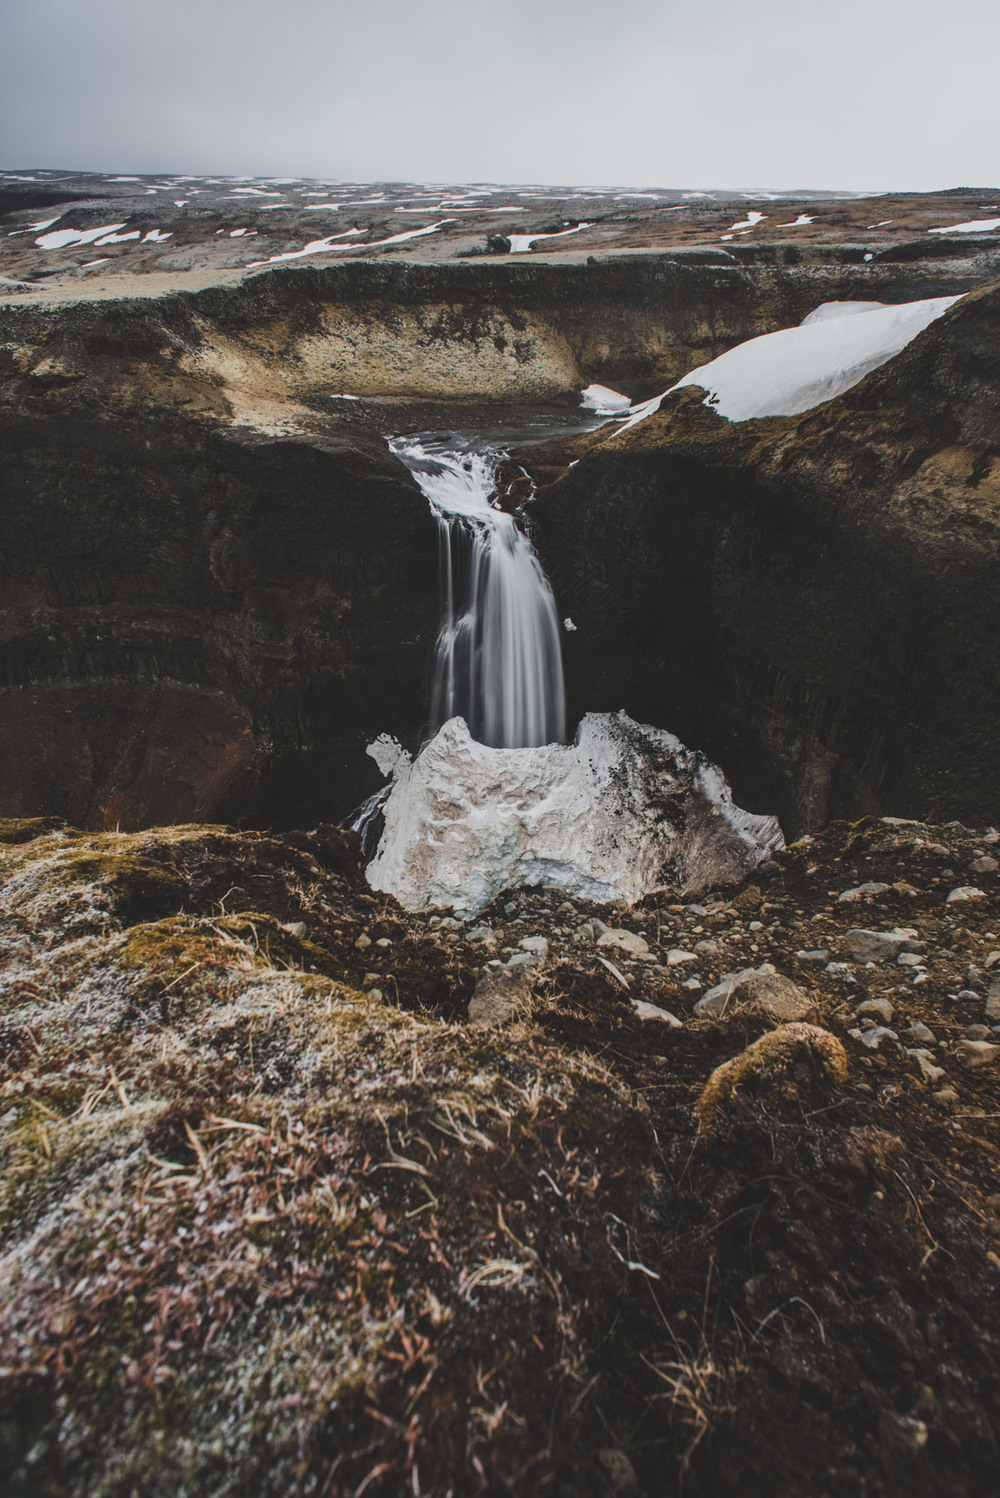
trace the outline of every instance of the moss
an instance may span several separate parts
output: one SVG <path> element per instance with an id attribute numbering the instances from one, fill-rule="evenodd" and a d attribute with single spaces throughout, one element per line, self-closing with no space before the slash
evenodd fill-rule
<path id="1" fill-rule="evenodd" d="M 840 1040 L 820 1027 L 802 1022 L 780 1026 L 761 1037 L 741 1053 L 715 1069 L 705 1085 L 697 1106 L 698 1121 L 705 1127 L 715 1121 L 740 1092 L 783 1091 L 789 1100 L 797 1101 L 817 1080 L 828 1085 L 845 1083 L 848 1073 L 847 1055 Z M 805 1076 L 795 1075 L 804 1068 Z"/>
<path id="2" fill-rule="evenodd" d="M 37 817 L 35 818 L 0 818 L 0 844 L 17 845 L 30 842 L 44 835 L 64 827 L 63 819 L 56 817 Z"/>

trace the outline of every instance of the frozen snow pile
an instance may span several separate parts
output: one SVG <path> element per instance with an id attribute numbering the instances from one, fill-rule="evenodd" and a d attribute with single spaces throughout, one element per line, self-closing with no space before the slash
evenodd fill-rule
<path id="1" fill-rule="evenodd" d="M 581 391 L 581 404 L 583 408 L 599 415 L 620 415 L 628 412 L 631 404 L 628 397 L 608 387 L 592 384 Z"/>
<path id="2" fill-rule="evenodd" d="M 573 896 L 604 902 L 633 901 L 662 886 L 690 894 L 717 882 L 736 881 L 784 842 L 776 820 L 738 809 L 722 773 L 701 754 L 685 748 L 673 734 L 637 723 L 623 713 L 585 715 L 573 744 L 499 750 L 475 742 L 462 718 L 450 718 L 412 763 L 381 736 L 372 755 L 394 781 L 384 806 L 385 830 L 366 875 L 373 888 L 393 894 L 408 910 L 447 905 L 474 916 L 505 888 L 520 885 L 557 885 Z"/>
<path id="3" fill-rule="evenodd" d="M 960 233 L 964 234 L 985 233 L 1000 229 L 1000 218 L 968 221 L 954 225 L 944 227 L 932 228 L 928 232 L 934 234 L 953 234 Z"/>
<path id="4" fill-rule="evenodd" d="M 825 303 L 808 315 L 798 327 L 781 330 L 746 341 L 683 377 L 671 390 L 695 385 L 709 392 L 705 402 L 731 421 L 799 414 L 834 398 L 860 382 L 867 374 L 888 361 L 961 298 L 948 296 L 895 305 L 849 301 Z M 624 431 L 657 410 L 663 397 L 655 397 L 632 410 Z"/>

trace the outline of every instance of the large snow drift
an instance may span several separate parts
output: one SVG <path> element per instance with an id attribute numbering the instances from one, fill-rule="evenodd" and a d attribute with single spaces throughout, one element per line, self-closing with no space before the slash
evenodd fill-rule
<path id="1" fill-rule="evenodd" d="M 384 738 L 372 747 L 374 756 L 395 778 L 384 808 L 385 830 L 366 875 L 373 888 L 394 894 L 408 910 L 444 905 L 474 915 L 504 888 L 519 885 L 556 885 L 577 896 L 605 902 L 636 899 L 662 886 L 690 894 L 714 883 L 737 880 L 784 841 L 775 818 L 750 814 L 737 807 L 721 771 L 664 730 L 637 724 L 622 711 L 616 715 L 589 714 L 582 720 L 574 744 L 522 749 L 492 749 L 473 740 L 463 719 L 450 718 L 412 763 L 400 751 L 386 756 Z"/>
<path id="2" fill-rule="evenodd" d="M 731 421 L 799 414 L 832 399 L 859 383 L 864 376 L 888 361 L 961 298 L 952 295 L 897 305 L 851 302 L 827 302 L 806 317 L 800 326 L 762 335 L 741 344 L 684 376 L 666 393 L 691 385 L 708 391 L 706 403 Z M 662 395 L 633 408 L 624 430 L 658 410 Z"/>

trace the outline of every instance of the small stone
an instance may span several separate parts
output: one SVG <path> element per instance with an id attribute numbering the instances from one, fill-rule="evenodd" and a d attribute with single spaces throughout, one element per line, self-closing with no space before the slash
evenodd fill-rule
<path id="1" fill-rule="evenodd" d="M 936 1037 L 933 1031 L 923 1023 L 918 1021 L 910 1025 L 904 1033 L 905 1036 L 923 1045 L 929 1045 L 936 1044 Z"/>
<path id="2" fill-rule="evenodd" d="M 855 928 L 846 932 L 842 941 L 842 946 L 845 953 L 851 960 L 864 963 L 871 962 L 879 963 L 897 959 L 902 952 L 908 940 L 906 936 L 888 932 L 879 932 L 862 928 Z"/>
<path id="3" fill-rule="evenodd" d="M 952 1087 L 946 1087 L 941 1089 L 933 1094 L 934 1101 L 940 1106 L 945 1108 L 949 1108 L 958 1104 L 959 1100 L 959 1096 L 956 1090 Z"/>
<path id="4" fill-rule="evenodd" d="M 595 933 L 593 925 L 589 922 L 584 922 L 575 932 L 572 939 L 575 945 L 584 946 L 588 946 L 594 944 L 595 940 Z"/>
<path id="5" fill-rule="evenodd" d="M 984 1017 L 991 1024 L 1000 1023 L 1000 980 L 994 980 L 990 985 L 985 1004 Z"/>
<path id="6" fill-rule="evenodd" d="M 890 887 L 887 883 L 868 881 L 854 888 L 846 890 L 839 894 L 838 903 L 854 903 L 866 898 L 872 898 L 886 893 Z"/>
<path id="7" fill-rule="evenodd" d="M 302 940 L 305 938 L 307 929 L 305 922 L 299 921 L 292 921 L 284 924 L 282 928 L 295 939 Z"/>
<path id="8" fill-rule="evenodd" d="M 565 918 L 576 916 L 576 908 L 570 901 L 564 901 L 556 909 L 556 915 Z"/>
<path id="9" fill-rule="evenodd" d="M 796 959 L 804 966 L 815 968 L 825 968 L 830 959 L 830 953 L 828 949 L 814 949 L 810 950 L 801 950 L 796 953 Z"/>
<path id="10" fill-rule="evenodd" d="M 703 985 L 699 979 L 695 977 L 691 977 L 685 981 L 680 985 L 682 989 L 692 992 L 701 992 Z"/>
<path id="11" fill-rule="evenodd" d="M 641 960 L 651 960 L 653 956 L 646 941 L 641 935 L 627 930 L 607 928 L 599 937 L 597 943 L 598 947 L 614 947 L 626 952 L 629 956 Z"/>
<path id="12" fill-rule="evenodd" d="M 522 952 L 512 954 L 507 962 L 507 967 L 524 966 L 544 966 L 545 958 L 538 952 Z"/>
<path id="13" fill-rule="evenodd" d="M 991 1033 L 990 1027 L 982 1023 L 974 1023 L 966 1027 L 964 1034 L 966 1038 L 975 1041 L 980 1041 L 988 1039 Z"/>
<path id="14" fill-rule="evenodd" d="M 907 1049 L 906 1054 L 917 1062 L 922 1078 L 932 1084 L 938 1081 L 946 1074 L 944 1069 L 934 1063 L 934 1053 L 925 1048 Z"/>
<path id="15" fill-rule="evenodd" d="M 979 1002 L 980 996 L 976 991 L 966 988 L 959 991 L 955 996 L 955 1001 L 972 1002 Z"/>
<path id="16" fill-rule="evenodd" d="M 364 951 L 372 945 L 372 940 L 367 934 L 362 933 L 356 940 L 354 944 L 355 948 L 360 951 Z"/>
<path id="17" fill-rule="evenodd" d="M 363 978 L 362 987 L 367 990 L 371 987 L 376 986 L 382 981 L 381 974 L 374 972 L 367 972 Z"/>
<path id="18" fill-rule="evenodd" d="M 697 962 L 698 958 L 696 954 L 682 949 L 672 949 L 668 951 L 667 962 L 668 968 L 690 963 Z"/>
<path id="19" fill-rule="evenodd" d="M 754 920 L 749 923 L 748 930 L 755 932 L 763 929 L 763 923 L 759 920 Z"/>
<path id="20" fill-rule="evenodd" d="M 672 1028 L 678 1028 L 682 1027 L 683 1022 L 669 1011 L 661 1007 L 639 999 L 632 999 L 631 1003 L 634 1011 L 640 1019 L 660 1021 L 666 1023 Z"/>
<path id="21" fill-rule="evenodd" d="M 470 1023 L 479 1026 L 500 1024 L 524 1012 L 531 998 L 533 979 L 529 970 L 522 965 L 492 969 L 479 978 L 470 1003 L 468 1014 Z"/>
<path id="22" fill-rule="evenodd" d="M 704 905 L 696 903 L 691 903 L 683 907 L 686 913 L 700 916 L 704 916 L 709 913 L 707 909 Z"/>
<path id="23" fill-rule="evenodd" d="M 910 1455 L 914 1455 L 922 1450 L 926 1446 L 928 1439 L 928 1429 L 924 1420 L 892 1413 L 884 1413 L 880 1420 L 880 1431 L 885 1442 Z"/>
<path id="24" fill-rule="evenodd" d="M 367 990 L 368 997 L 377 1002 L 385 1002 L 384 993 L 378 986 Z"/>
<path id="25" fill-rule="evenodd" d="M 851 975 L 851 969 L 849 963 L 835 961 L 831 961 L 825 966 L 825 971 L 833 976 L 838 976 Z"/>
<path id="26" fill-rule="evenodd" d="M 725 1012 L 734 988 L 741 978 L 753 976 L 755 969 L 745 969 L 738 973 L 730 973 L 723 976 L 718 984 L 708 991 L 694 1006 L 694 1012 L 700 1017 L 718 1016 Z"/>
<path id="27" fill-rule="evenodd" d="M 383 937 L 376 940 L 375 945 L 380 948 L 385 949 L 392 946 L 392 941 L 388 938 Z"/>
<path id="28" fill-rule="evenodd" d="M 864 1000 L 858 1007 L 856 1011 L 856 1018 L 867 1017 L 872 1017 L 886 1024 L 892 1023 L 894 1008 L 891 1002 L 882 996 Z"/>
<path id="29" fill-rule="evenodd" d="M 537 954 L 543 963 L 547 960 L 549 952 L 549 943 L 546 937 L 541 935 L 530 935 L 521 939 L 519 944 L 522 949 L 529 953 Z"/>
<path id="30" fill-rule="evenodd" d="M 443 917 L 440 922 L 440 929 L 452 932 L 461 930 L 464 923 L 460 920 L 453 917 Z"/>
<path id="31" fill-rule="evenodd" d="M 494 929 L 487 925 L 480 925 L 468 932 L 467 939 L 469 942 L 482 943 L 491 943 L 495 938 Z"/>
<path id="32" fill-rule="evenodd" d="M 982 964 L 985 969 L 989 969 L 1000 963 L 1000 949 L 993 949 L 987 956 Z"/>
<path id="33" fill-rule="evenodd" d="M 718 957 L 722 952 L 722 948 L 720 943 L 712 939 L 705 939 L 696 943 L 694 950 L 700 955 L 712 958 Z"/>
<path id="34" fill-rule="evenodd" d="M 974 859 L 971 864 L 972 870 L 978 874 L 982 874 L 995 873 L 1000 867 L 1000 861 L 989 855 L 983 855 Z"/>
<path id="35" fill-rule="evenodd" d="M 862 1044 L 873 1050 L 877 1050 L 883 1040 L 898 1041 L 898 1034 L 890 1028 L 876 1025 L 863 1031 L 852 1031 L 851 1034 L 860 1039 Z"/>
<path id="36" fill-rule="evenodd" d="M 951 890 L 946 899 L 946 904 L 962 903 L 986 898 L 986 892 L 977 887 L 969 886 L 961 886 Z"/>
<path id="37" fill-rule="evenodd" d="M 910 952 L 904 951 L 899 954 L 896 960 L 899 966 L 913 968 L 919 968 L 926 965 L 924 960 L 920 955 Z"/>
<path id="38" fill-rule="evenodd" d="M 777 973 L 758 969 L 748 978 L 738 979 L 733 989 L 731 999 L 742 1006 L 746 1005 L 764 1014 L 777 1024 L 808 1023 L 815 1021 L 818 1016 L 816 1005 L 793 981 Z"/>
<path id="39" fill-rule="evenodd" d="M 960 1039 L 956 1043 L 955 1054 L 959 1063 L 969 1070 L 976 1070 L 992 1064 L 1000 1057 L 1000 1046 L 981 1040 Z"/>

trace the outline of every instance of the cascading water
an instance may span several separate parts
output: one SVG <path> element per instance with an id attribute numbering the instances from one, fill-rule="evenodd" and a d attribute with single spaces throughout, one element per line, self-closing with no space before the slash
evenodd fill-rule
<path id="1" fill-rule="evenodd" d="M 530 542 L 511 516 L 495 506 L 497 453 L 453 450 L 406 437 L 393 440 L 391 447 L 412 472 L 439 522 L 442 589 L 442 621 L 436 647 L 431 704 L 432 731 L 456 715 L 464 718 L 474 739 L 495 748 L 528 748 L 565 740 L 565 697 L 558 620 L 552 590 Z"/>

